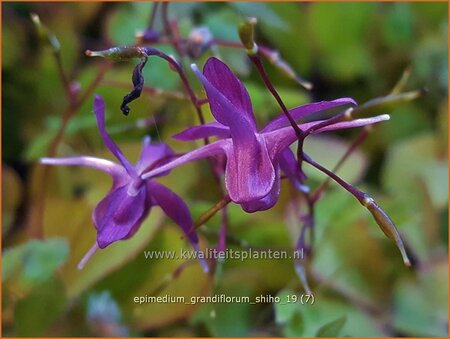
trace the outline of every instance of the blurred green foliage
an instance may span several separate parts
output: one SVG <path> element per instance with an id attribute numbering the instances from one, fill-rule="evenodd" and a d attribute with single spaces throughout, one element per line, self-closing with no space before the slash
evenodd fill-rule
<path id="1" fill-rule="evenodd" d="M 4 336 L 109 336 L 113 335 L 162 336 L 286 336 L 290 337 L 341 336 L 447 336 L 448 300 L 447 242 L 448 236 L 448 170 L 447 147 L 448 132 L 447 3 L 418 2 L 410 3 L 175 3 L 169 7 L 170 17 L 177 20 L 181 36 L 187 36 L 192 28 L 205 24 L 216 38 L 238 42 L 237 25 L 246 16 L 257 16 L 257 43 L 275 49 L 301 75 L 316 86 L 308 93 L 267 62 L 268 73 L 289 108 L 308 102 L 351 96 L 361 103 L 373 98 L 389 94 L 407 66 L 412 72 L 404 90 L 427 88 L 429 94 L 417 100 L 391 109 L 391 120 L 378 126 L 339 174 L 375 196 L 394 220 L 418 262 L 415 271 L 404 268 L 394 246 L 383 235 L 362 207 L 334 184 L 317 206 L 316 252 L 310 271 L 316 304 L 283 303 L 249 304 L 134 304 L 133 297 L 153 294 L 163 287 L 162 294 L 193 296 L 224 293 L 235 296 L 277 295 L 282 299 L 303 293 L 290 261 L 230 260 L 223 264 L 221 275 L 215 279 L 201 272 L 197 262 L 190 262 L 176 279 L 170 277 L 183 261 L 152 261 L 144 259 L 142 250 L 175 250 L 188 247 L 177 229 L 155 208 L 135 237 L 98 252 L 81 272 L 76 269 L 77 263 L 96 239 L 90 213 L 112 183 L 104 174 L 82 168 L 51 168 L 45 190 L 42 240 L 31 239 L 28 230 L 37 220 L 28 218 L 33 209 L 31 196 L 41 168 L 35 161 L 46 153 L 60 126 L 68 104 L 51 50 L 40 44 L 29 15 L 35 12 L 60 41 L 63 67 L 84 91 L 97 73 L 103 61 L 85 58 L 84 49 L 101 49 L 118 44 L 133 44 L 135 32 L 145 30 L 152 7 L 152 3 L 2 3 L 2 170 L 2 237 L 2 327 Z M 164 90 L 160 95 L 145 94 L 131 105 L 132 113 L 125 119 L 118 106 L 130 87 L 132 64 L 116 64 L 94 91 L 106 98 L 108 128 L 131 161 L 138 157 L 141 138 L 146 134 L 166 142 L 178 152 L 192 150 L 193 144 L 176 142 L 169 136 L 198 122 L 193 109 L 184 96 L 178 77 L 163 61 L 152 58 L 144 71 L 147 86 Z M 273 210 L 247 215 L 237 206 L 229 206 L 230 236 L 252 246 L 290 248 L 298 235 L 297 206 L 292 204 L 292 188 L 283 182 L 281 199 Z M 195 218 L 220 199 L 218 191 L 204 161 L 179 168 L 160 180 L 185 198 Z M 58 157 L 85 154 L 110 158 L 99 137 L 92 111 L 92 98 L 87 99 L 70 121 L 57 151 Z M 248 86 L 259 126 L 280 112 L 241 49 L 217 47 L 219 54 Z M 345 151 L 356 132 L 309 139 L 305 149 L 326 166 L 332 167 Z M 214 246 L 221 219 L 218 215 L 201 229 L 202 246 Z M 313 188 L 324 176 L 307 167 Z M 200 90 L 199 82 L 189 73 L 194 88 Z M 201 65 L 209 54 L 195 61 Z M 142 120 L 150 118 L 150 123 L 143 127 Z M 170 54 L 174 49 L 159 46 Z M 155 28 L 163 29 L 159 18 Z"/>

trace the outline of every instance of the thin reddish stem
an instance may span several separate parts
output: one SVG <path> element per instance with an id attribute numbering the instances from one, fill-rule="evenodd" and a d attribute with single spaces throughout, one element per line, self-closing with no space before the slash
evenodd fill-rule
<path id="1" fill-rule="evenodd" d="M 366 126 L 358 135 L 346 151 L 332 170 L 333 172 L 337 172 L 349 157 L 357 148 L 360 145 L 364 142 L 369 134 L 371 127 Z M 328 187 L 331 181 L 331 177 L 327 177 L 320 185 L 311 195 L 312 201 L 317 201 Z"/>

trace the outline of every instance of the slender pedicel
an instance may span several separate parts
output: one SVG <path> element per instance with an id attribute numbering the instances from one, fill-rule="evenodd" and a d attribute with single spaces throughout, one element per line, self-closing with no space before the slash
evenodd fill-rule
<path id="1" fill-rule="evenodd" d="M 242 42 L 247 49 L 247 55 L 255 66 L 265 85 L 276 100 L 289 121 L 296 134 L 298 140 L 297 153 L 297 158 L 299 171 L 302 171 L 301 155 L 303 152 L 303 146 L 304 140 L 307 134 L 302 131 L 297 125 L 275 88 L 271 82 L 260 58 L 258 54 L 258 49 L 257 45 L 254 41 L 254 27 L 257 22 L 255 18 L 249 18 L 239 27 L 239 34 Z"/>
<path id="2" fill-rule="evenodd" d="M 356 198 L 363 206 L 367 208 L 374 218 L 376 222 L 388 238 L 395 242 L 402 256 L 405 265 L 409 267 L 411 263 L 400 235 L 394 224 L 387 214 L 381 208 L 375 201 L 373 198 L 349 184 L 332 172 L 311 159 L 307 154 L 303 153 L 303 160 L 308 163 L 333 179 Z"/>
<path id="3" fill-rule="evenodd" d="M 33 23 L 36 29 L 39 40 L 42 45 L 50 47 L 57 67 L 57 71 L 65 91 L 67 97 L 71 105 L 75 105 L 76 97 L 78 90 L 73 89 L 74 82 L 72 82 L 69 76 L 64 68 L 61 53 L 61 47 L 60 43 L 55 34 L 44 25 L 42 23 L 38 15 L 33 12 L 30 16 Z"/>
<path id="4" fill-rule="evenodd" d="M 226 205 L 222 208 L 221 215 L 221 225 L 219 235 L 219 239 L 217 247 L 218 252 L 223 252 L 226 250 L 227 246 L 226 240 L 228 229 L 228 212 L 227 205 Z"/>
<path id="5" fill-rule="evenodd" d="M 296 273 L 299 278 L 302 285 L 307 295 L 308 294 L 313 294 L 309 285 L 306 272 L 304 262 L 306 262 L 307 258 L 299 257 L 294 257 L 294 265 Z M 309 256 L 309 250 L 304 251 L 306 247 L 305 240 L 305 234 L 307 227 L 312 231 L 313 227 L 313 223 L 304 223 L 302 226 L 301 233 L 297 242 L 295 249 L 297 251 L 303 251 L 302 253 L 306 252 L 306 256 Z"/>
<path id="6" fill-rule="evenodd" d="M 305 293 L 310 295 L 313 294 L 308 282 L 305 267 L 302 261 L 304 259 L 296 259 L 294 265 L 296 273 L 299 278 L 302 285 L 305 291 Z"/>
<path id="7" fill-rule="evenodd" d="M 363 127 L 363 129 L 354 140 L 339 160 L 338 162 L 331 171 L 336 173 L 352 153 L 356 150 L 358 146 L 364 142 L 371 131 L 373 127 L 369 125 Z M 314 202 L 318 200 L 321 196 L 324 191 L 328 188 L 331 178 L 327 177 L 320 185 L 311 195 L 311 200 Z"/>
<path id="8" fill-rule="evenodd" d="M 260 59 L 258 55 L 258 49 L 257 45 L 254 41 L 254 27 L 257 22 L 255 18 L 250 18 L 242 24 L 239 28 L 239 33 L 241 40 L 243 44 L 247 49 L 247 53 L 250 59 L 256 67 L 265 85 L 270 92 L 274 97 L 284 113 L 288 119 L 291 125 L 295 131 L 298 138 L 304 137 L 303 131 L 299 128 L 273 85 L 270 80 Z"/>
<path id="9" fill-rule="evenodd" d="M 292 68 L 286 61 L 282 60 L 278 51 L 272 51 L 266 48 L 261 48 L 255 43 L 254 34 L 254 28 L 257 23 L 257 19 L 253 17 L 250 17 L 240 24 L 238 32 L 242 43 L 246 51 L 249 56 L 255 56 L 259 53 L 266 58 L 274 65 L 290 78 L 294 79 L 298 83 L 307 90 L 310 90 L 314 87 L 311 83 L 305 80 L 298 76 Z"/>
<path id="10" fill-rule="evenodd" d="M 155 48 L 149 47 L 127 46 L 123 46 L 119 47 L 114 47 L 107 50 L 99 51 L 94 51 L 86 50 L 86 56 L 96 56 L 108 59 L 114 61 L 128 61 L 135 58 L 143 58 L 144 62 L 148 57 L 153 56 L 159 57 L 167 61 L 172 68 L 177 72 L 195 108 L 201 124 L 205 123 L 204 117 L 199 104 L 199 101 L 189 83 L 181 65 L 175 58 Z M 133 78 L 141 74 L 143 66 L 138 68 L 138 64 L 133 73 Z M 138 72 L 135 76 L 134 72 Z M 142 87 L 143 85 L 143 77 L 142 80 Z M 124 110 L 124 114 L 127 114 Z M 138 83 L 140 86 L 141 82 Z"/>
<path id="11" fill-rule="evenodd" d="M 358 115 L 364 114 L 364 116 L 369 115 L 375 114 L 381 110 L 386 110 L 391 109 L 399 104 L 411 101 L 416 99 L 420 97 L 426 93 L 426 89 L 423 89 L 399 94 L 393 94 L 386 96 L 373 99 L 359 106 L 351 107 L 337 115 L 333 117 L 323 121 L 320 125 L 316 125 L 305 133 L 311 133 L 316 130 L 341 121 L 350 120 L 354 119 Z"/>
<path id="12" fill-rule="evenodd" d="M 190 232 L 194 231 L 203 225 L 211 219 L 217 212 L 221 210 L 228 205 L 231 201 L 230 197 L 227 194 L 226 196 L 212 207 L 205 212 L 198 218 Z"/>

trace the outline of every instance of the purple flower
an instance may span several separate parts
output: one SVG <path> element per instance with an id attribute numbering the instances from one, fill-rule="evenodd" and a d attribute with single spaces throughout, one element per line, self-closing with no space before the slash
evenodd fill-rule
<path id="1" fill-rule="evenodd" d="M 262 130 L 258 131 L 249 94 L 244 86 L 240 81 L 224 63 L 215 58 L 210 58 L 205 65 L 203 75 L 195 65 L 191 65 L 193 70 L 201 81 L 205 89 L 208 98 L 211 111 L 217 122 L 189 128 L 174 137 L 179 140 L 191 140 L 213 136 L 217 136 L 223 139 L 199 148 L 143 175 L 142 178 L 149 178 L 187 162 L 211 156 L 222 154 L 226 155 L 225 183 L 230 199 L 241 206 L 247 212 L 252 212 L 269 209 L 275 204 L 278 198 L 280 189 L 280 166 L 286 174 L 294 179 L 300 175 L 296 169 L 296 159 L 288 147 L 298 139 L 294 130 L 285 116 L 281 116 L 272 121 Z M 353 99 L 345 98 L 336 100 L 314 103 L 297 107 L 290 111 L 292 117 L 296 120 L 324 110 L 348 104 L 356 104 Z M 311 133 L 317 133 L 334 130 L 364 126 L 389 119 L 388 114 L 375 117 L 335 123 L 318 129 Z M 298 125 L 302 131 L 306 131 L 323 121 L 315 121 Z"/>
<path id="2" fill-rule="evenodd" d="M 159 183 L 149 180 L 143 180 L 141 176 L 143 173 L 166 163 L 176 155 L 165 143 L 151 144 L 149 136 L 144 139 L 142 152 L 135 166 L 131 164 L 108 134 L 105 127 L 105 105 L 103 99 L 96 94 L 94 102 L 94 109 L 100 134 L 106 146 L 117 159 L 120 164 L 115 163 L 108 160 L 87 156 L 63 158 L 42 158 L 40 163 L 50 165 L 75 165 L 91 167 L 105 172 L 111 175 L 113 180 L 112 188 L 104 198 L 98 203 L 93 212 L 92 217 L 97 233 L 97 242 L 78 265 L 81 269 L 87 261 L 97 249 L 104 248 L 117 241 L 129 238 L 135 234 L 153 206 L 159 206 L 182 230 L 194 248 L 198 251 L 198 238 L 193 229 L 193 222 L 188 208 L 183 200 L 169 189 Z M 159 172 L 159 176 L 168 174 L 167 170 Z M 202 262 L 203 268 L 207 269 L 206 263 Z"/>

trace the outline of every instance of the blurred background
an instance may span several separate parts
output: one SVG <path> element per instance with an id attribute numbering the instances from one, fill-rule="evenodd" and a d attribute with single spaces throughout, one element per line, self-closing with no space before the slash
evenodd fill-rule
<path id="1" fill-rule="evenodd" d="M 81 272 L 75 266 L 96 239 L 90 213 L 112 184 L 106 175 L 87 168 L 61 167 L 46 170 L 36 162 L 44 155 L 71 156 L 83 154 L 111 158 L 100 140 L 92 111 L 93 92 L 103 95 L 107 104 L 107 128 L 130 160 L 138 158 L 142 137 L 147 134 L 183 153 L 201 144 L 175 142 L 170 136 L 199 121 L 176 76 L 163 61 L 152 57 L 144 71 L 147 89 L 141 98 L 131 104 L 132 111 L 127 118 L 118 110 L 123 97 L 131 88 L 132 61 L 109 66 L 104 60 L 86 58 L 84 51 L 135 43 L 135 34 L 147 28 L 153 3 L 2 3 L 2 336 L 294 336 L 448 336 L 448 167 L 447 163 L 448 115 L 448 3 L 176 3 L 169 5 L 169 20 L 176 22 L 183 38 L 197 27 L 207 27 L 215 39 L 238 43 L 237 26 L 247 16 L 258 17 L 256 37 L 259 44 L 277 50 L 296 72 L 315 85 L 310 93 L 266 61 L 271 78 L 288 108 L 309 102 L 350 96 L 360 103 L 389 94 L 407 69 L 411 74 L 402 91 L 427 88 L 427 95 L 378 113 L 391 113 L 391 120 L 376 127 L 362 146 L 349 159 L 338 174 L 374 196 L 393 219 L 409 245 L 417 264 L 414 269 L 405 268 L 396 249 L 356 200 L 334 184 L 317 205 L 315 255 L 308 274 L 315 297 L 314 305 L 267 303 L 256 304 L 134 304 L 133 297 L 149 295 L 196 296 L 222 294 L 233 296 L 273 295 L 285 300 L 287 296 L 303 293 L 291 260 L 226 261 L 213 278 L 203 273 L 196 262 L 144 260 L 143 251 L 188 248 L 177 227 L 155 207 L 134 238 L 114 244 L 96 255 Z M 236 241 L 228 246 L 238 248 L 241 243 L 264 248 L 292 248 L 299 230 L 293 189 L 285 181 L 279 203 L 269 211 L 247 215 L 236 205 L 229 205 L 229 233 Z M 175 170 L 161 181 L 185 199 L 195 219 L 221 198 L 204 160 Z M 213 53 L 219 54 L 247 85 L 260 127 L 280 111 L 241 49 L 216 46 L 194 60 L 199 66 Z M 321 163 L 332 168 L 356 134 L 355 130 L 310 139 L 305 147 Z M 55 63 L 55 48 L 40 40 L 29 14 L 35 13 L 60 42 L 61 64 Z M 219 214 L 199 230 L 204 247 L 216 244 L 220 220 Z M 71 91 L 85 97 L 79 105 L 70 105 L 58 68 L 63 68 Z M 316 188 L 324 176 L 308 168 L 309 184 Z M 201 94 L 198 81 L 188 71 L 193 87 Z M 169 45 L 155 44 L 168 53 L 175 53 Z M 155 30 L 162 31 L 162 22 L 157 15 Z M 173 273 L 182 265 L 181 274 Z"/>

